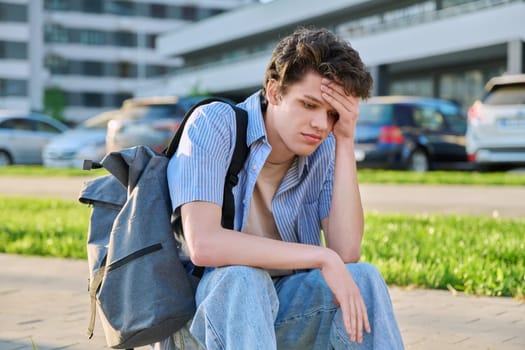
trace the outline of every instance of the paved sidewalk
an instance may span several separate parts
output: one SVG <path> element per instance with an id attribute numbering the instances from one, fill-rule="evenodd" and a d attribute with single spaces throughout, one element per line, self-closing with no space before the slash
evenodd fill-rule
<path id="1" fill-rule="evenodd" d="M 103 333 L 97 319 L 94 338 L 89 341 L 85 335 L 89 314 L 89 300 L 87 290 L 87 262 L 79 260 L 33 257 L 25 257 L 0 253 L 0 350 L 32 350 L 31 338 L 40 350 L 63 349 L 73 350 L 106 349 Z M 453 350 L 474 349 L 519 350 L 525 349 L 525 305 L 508 298 L 471 297 L 460 294 L 454 295 L 447 291 L 423 290 L 408 290 L 392 287 L 391 295 L 407 350 Z"/>
<path id="2" fill-rule="evenodd" d="M 463 214 L 496 216 L 505 217 L 525 217 L 525 187 L 513 186 L 471 186 L 449 185 L 411 185 L 389 184 L 360 184 L 360 188 L 364 211 L 419 213 Z M 5 195 L 56 197 L 70 199 L 77 199 L 82 183 L 91 178 L 87 177 L 50 177 L 46 178 L 30 177 L 0 176 L 0 194 Z"/>

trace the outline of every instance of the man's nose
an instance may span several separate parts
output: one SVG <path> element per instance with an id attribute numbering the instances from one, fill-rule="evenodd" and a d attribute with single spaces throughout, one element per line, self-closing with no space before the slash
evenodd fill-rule
<path id="1" fill-rule="evenodd" d="M 325 130 L 328 126 L 328 116 L 324 113 L 316 113 L 313 117 L 311 121 L 311 126 L 316 129 L 321 130 Z"/>

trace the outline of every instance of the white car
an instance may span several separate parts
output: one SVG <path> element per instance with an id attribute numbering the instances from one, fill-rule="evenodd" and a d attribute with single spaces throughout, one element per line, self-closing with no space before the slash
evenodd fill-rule
<path id="1" fill-rule="evenodd" d="M 114 118 L 117 111 L 108 111 L 86 120 L 74 128 L 57 137 L 45 147 L 42 153 L 44 166 L 48 167 L 73 168 L 82 168 L 84 160 L 100 161 L 106 153 L 106 146 L 105 142 L 107 130 L 107 125 L 110 119 Z"/>
<path id="2" fill-rule="evenodd" d="M 466 147 L 469 160 L 479 166 L 502 165 L 516 165 L 525 164 L 525 73 L 516 75 L 504 75 L 490 79 L 485 88 L 487 93 L 481 100 L 477 100 L 468 110 L 468 123 L 466 137 Z"/>

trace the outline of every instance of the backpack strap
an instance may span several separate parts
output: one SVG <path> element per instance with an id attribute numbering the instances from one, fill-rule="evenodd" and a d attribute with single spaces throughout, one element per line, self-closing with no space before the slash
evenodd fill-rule
<path id="1" fill-rule="evenodd" d="M 175 153 L 177 149 L 181 139 L 183 131 L 188 120 L 191 115 L 198 107 L 214 102 L 222 102 L 232 106 L 233 109 L 238 108 L 227 101 L 219 98 L 212 97 L 200 101 L 193 105 L 190 110 L 186 112 L 175 134 L 171 140 L 168 146 L 164 151 L 164 154 L 170 159 Z"/>
<path id="2" fill-rule="evenodd" d="M 98 291 L 104 277 L 106 268 L 106 255 L 102 261 L 99 269 L 96 270 L 93 276 L 92 280 L 89 281 L 88 289 L 90 297 L 90 303 L 91 313 L 88 328 L 87 334 L 90 340 L 93 336 L 95 323 L 96 313 L 96 294 Z"/>
<path id="3" fill-rule="evenodd" d="M 225 179 L 221 222 L 222 226 L 229 229 L 234 229 L 235 206 L 233 192 L 233 188 L 238 184 L 238 173 L 242 168 L 247 157 L 249 149 L 246 143 L 246 139 L 248 122 L 248 116 L 247 111 L 228 102 L 218 98 L 210 98 L 200 102 L 195 105 L 187 112 L 176 133 L 164 153 L 170 158 L 174 155 L 180 142 L 184 128 L 189 117 L 199 106 L 213 102 L 224 102 L 231 106 L 235 113 L 236 125 L 236 140 L 233 155 Z M 182 225 L 180 219 L 180 210 L 176 210 L 173 214 L 172 219 L 172 224 L 176 232 L 182 232 Z M 199 266 L 195 266 L 192 274 L 197 277 L 201 277 L 204 271 L 204 267 Z"/>
<path id="4" fill-rule="evenodd" d="M 247 113 L 244 109 L 234 106 L 232 106 L 235 112 L 236 118 L 236 142 L 231 162 L 227 174 L 225 182 L 222 212 L 222 224 L 224 228 L 234 229 L 234 216 L 235 210 L 234 205 L 233 188 L 238 184 L 238 173 L 242 168 L 247 157 L 249 150 L 246 143 L 246 138 L 248 119 Z"/>

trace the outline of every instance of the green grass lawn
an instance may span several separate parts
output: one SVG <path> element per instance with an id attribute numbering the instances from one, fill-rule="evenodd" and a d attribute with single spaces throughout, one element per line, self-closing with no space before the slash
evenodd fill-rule
<path id="1" fill-rule="evenodd" d="M 373 263 L 380 269 L 388 283 L 403 286 L 411 285 L 431 288 L 456 290 L 479 295 L 525 297 L 525 219 L 504 219 L 481 216 L 401 215 L 367 214 L 363 248 L 362 259 Z"/>
<path id="2" fill-rule="evenodd" d="M 366 228 L 361 260 L 371 262 L 379 268 L 389 284 L 403 286 L 415 286 L 440 289 L 451 289 L 479 295 L 510 296 L 523 299 L 525 294 L 525 219 L 508 219 L 472 216 L 408 215 L 366 214 Z M 90 208 L 71 200 L 8 197 L 0 196 L 0 252 L 80 258 L 86 258 L 86 237 Z"/>
<path id="3" fill-rule="evenodd" d="M 521 186 L 525 186 L 525 172 L 502 172 L 452 171 L 433 171 L 422 173 L 406 171 L 384 170 L 359 169 L 358 174 L 360 183 L 424 184 L 452 184 L 475 185 L 492 185 Z M 102 169 L 87 171 L 79 169 L 46 168 L 42 166 L 11 166 L 0 168 L 0 176 L 98 176 L 106 173 L 106 170 Z"/>
<path id="4" fill-rule="evenodd" d="M 493 185 L 516 186 L 521 186 L 525 185 L 525 172 L 488 172 L 466 171 L 432 171 L 424 173 L 408 171 L 382 170 L 358 169 L 359 183 L 372 183 L 411 184 L 447 184 L 470 185 Z"/>
<path id="5" fill-rule="evenodd" d="M 0 176 L 25 176 L 42 177 L 69 176 L 99 176 L 108 172 L 105 169 L 83 170 L 79 168 L 48 168 L 43 166 L 37 165 L 11 165 L 13 166 L 0 167 Z"/>

